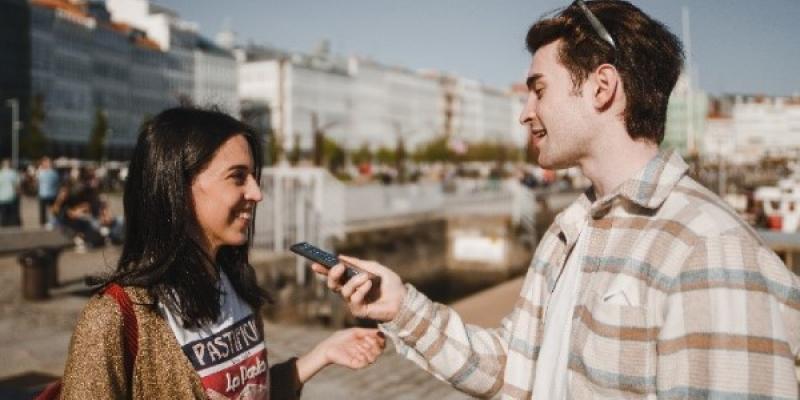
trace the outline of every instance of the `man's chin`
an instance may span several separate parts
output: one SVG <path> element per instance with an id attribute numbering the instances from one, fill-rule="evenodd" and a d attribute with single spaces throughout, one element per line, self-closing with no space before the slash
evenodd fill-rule
<path id="1" fill-rule="evenodd" d="M 540 167 L 545 169 L 552 170 L 556 170 L 567 169 L 577 164 L 573 160 L 564 160 L 553 158 L 542 157 L 541 153 L 537 161 Z"/>

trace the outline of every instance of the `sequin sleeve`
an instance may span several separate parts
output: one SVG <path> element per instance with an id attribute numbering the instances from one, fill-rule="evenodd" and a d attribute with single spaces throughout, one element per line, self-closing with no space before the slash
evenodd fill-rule
<path id="1" fill-rule="evenodd" d="M 122 332 L 122 316 L 114 300 L 106 296 L 95 296 L 88 303 L 80 317 L 72 337 L 63 380 L 62 399 L 110 399 L 129 398 L 129 382 L 125 371 Z"/>

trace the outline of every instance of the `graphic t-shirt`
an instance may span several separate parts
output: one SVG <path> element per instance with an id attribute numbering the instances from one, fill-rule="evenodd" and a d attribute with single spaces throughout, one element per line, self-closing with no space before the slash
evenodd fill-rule
<path id="1" fill-rule="evenodd" d="M 269 398 L 269 372 L 265 342 L 250 306 L 239 297 L 224 272 L 220 271 L 221 305 L 221 313 L 219 319 L 213 324 L 197 329 L 187 329 L 182 327 L 179 320 L 164 305 L 159 305 L 183 351 L 199 375 L 204 386 L 209 399 L 214 400 L 260 400 Z"/>

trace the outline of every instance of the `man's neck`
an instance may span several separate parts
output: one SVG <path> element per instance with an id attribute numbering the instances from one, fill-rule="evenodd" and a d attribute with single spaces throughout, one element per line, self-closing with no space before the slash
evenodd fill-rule
<path id="1" fill-rule="evenodd" d="M 635 141 L 630 139 L 626 132 L 624 137 L 616 136 L 620 139 L 612 140 L 613 134 L 597 148 L 593 156 L 588 157 L 579 163 L 583 173 L 592 183 L 598 199 L 614 191 L 617 187 L 640 171 L 650 160 L 658 154 L 658 145 L 648 141 L 639 140 Z"/>

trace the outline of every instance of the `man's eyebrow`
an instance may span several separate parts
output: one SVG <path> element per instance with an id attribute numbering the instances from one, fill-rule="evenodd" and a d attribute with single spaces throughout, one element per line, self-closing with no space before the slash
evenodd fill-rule
<path id="1" fill-rule="evenodd" d="M 527 78 L 526 83 L 527 88 L 532 91 L 534 84 L 535 86 L 536 81 L 537 81 L 544 76 L 540 73 L 535 73 Z"/>

